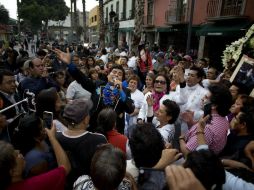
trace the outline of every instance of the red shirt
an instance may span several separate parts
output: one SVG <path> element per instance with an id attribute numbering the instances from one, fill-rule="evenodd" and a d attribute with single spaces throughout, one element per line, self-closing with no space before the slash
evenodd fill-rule
<path id="1" fill-rule="evenodd" d="M 59 167 L 57 168 L 52 170 L 46 173 L 44 173 L 40 175 L 26 179 L 26 180 L 16 183 L 13 184 L 6 189 L 9 190 L 52 190 L 64 190 L 65 183 L 66 173 L 65 169 L 63 167 Z"/>
<path id="2" fill-rule="evenodd" d="M 153 68 L 152 59 L 150 53 L 146 52 L 147 60 L 146 62 L 143 62 L 141 58 L 140 60 L 140 64 L 139 68 L 140 66 L 140 70 L 143 74 L 143 72 L 148 72 L 153 70 Z"/>
<path id="3" fill-rule="evenodd" d="M 121 149 L 124 153 L 126 153 L 126 149 L 127 137 L 119 133 L 115 130 L 114 129 L 108 132 L 107 133 L 108 142 L 116 147 Z"/>

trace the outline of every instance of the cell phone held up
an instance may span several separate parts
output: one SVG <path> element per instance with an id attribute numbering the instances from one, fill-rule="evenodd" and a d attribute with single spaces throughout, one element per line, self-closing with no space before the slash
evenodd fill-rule
<path id="1" fill-rule="evenodd" d="M 53 113 L 48 111 L 44 111 L 43 114 L 43 126 L 46 128 L 50 129 L 53 121 Z"/>

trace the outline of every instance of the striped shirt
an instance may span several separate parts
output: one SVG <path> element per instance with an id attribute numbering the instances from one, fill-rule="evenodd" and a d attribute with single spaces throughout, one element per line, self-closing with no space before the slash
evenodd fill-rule
<path id="1" fill-rule="evenodd" d="M 217 114 L 212 114 L 212 118 L 211 123 L 206 125 L 205 128 L 204 133 L 206 142 L 209 147 L 210 150 L 217 154 L 223 149 L 226 143 L 227 139 L 227 134 L 229 127 L 229 123 L 226 118 L 221 116 Z M 196 124 L 188 131 L 185 137 L 186 139 L 186 148 L 190 151 L 194 151 L 198 146 L 197 138 L 196 134 L 197 130 L 197 125 L 199 124 Z"/>

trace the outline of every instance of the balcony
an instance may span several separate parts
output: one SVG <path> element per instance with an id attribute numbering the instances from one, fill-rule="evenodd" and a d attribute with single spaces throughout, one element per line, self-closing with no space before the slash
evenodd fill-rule
<path id="1" fill-rule="evenodd" d="M 217 19 L 223 17 L 236 17 L 243 16 L 243 14 L 242 10 L 244 10 L 245 0 L 230 0 L 232 1 L 226 0 L 209 0 L 207 7 L 207 18 L 208 20 Z"/>

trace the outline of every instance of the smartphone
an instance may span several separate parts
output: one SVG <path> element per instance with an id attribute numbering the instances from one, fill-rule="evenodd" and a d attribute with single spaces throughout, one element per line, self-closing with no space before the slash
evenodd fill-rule
<path id="1" fill-rule="evenodd" d="M 166 181 L 165 174 L 164 170 L 160 170 L 151 168 L 145 168 L 141 167 L 139 170 L 138 185 L 138 189 L 145 190 L 164 190 L 168 189 L 168 187 Z"/>
<path id="2" fill-rule="evenodd" d="M 204 117 L 208 115 L 210 115 L 210 117 L 207 122 L 208 123 L 212 122 L 211 121 L 211 117 L 212 103 L 206 103 L 204 106 Z"/>
<path id="3" fill-rule="evenodd" d="M 43 114 L 43 126 L 46 128 L 50 129 L 53 121 L 53 113 L 48 111 L 44 111 Z"/>
<path id="4" fill-rule="evenodd" d="M 204 117 L 211 114 L 211 108 L 212 104 L 210 103 L 206 103 L 203 108 L 204 112 Z"/>

